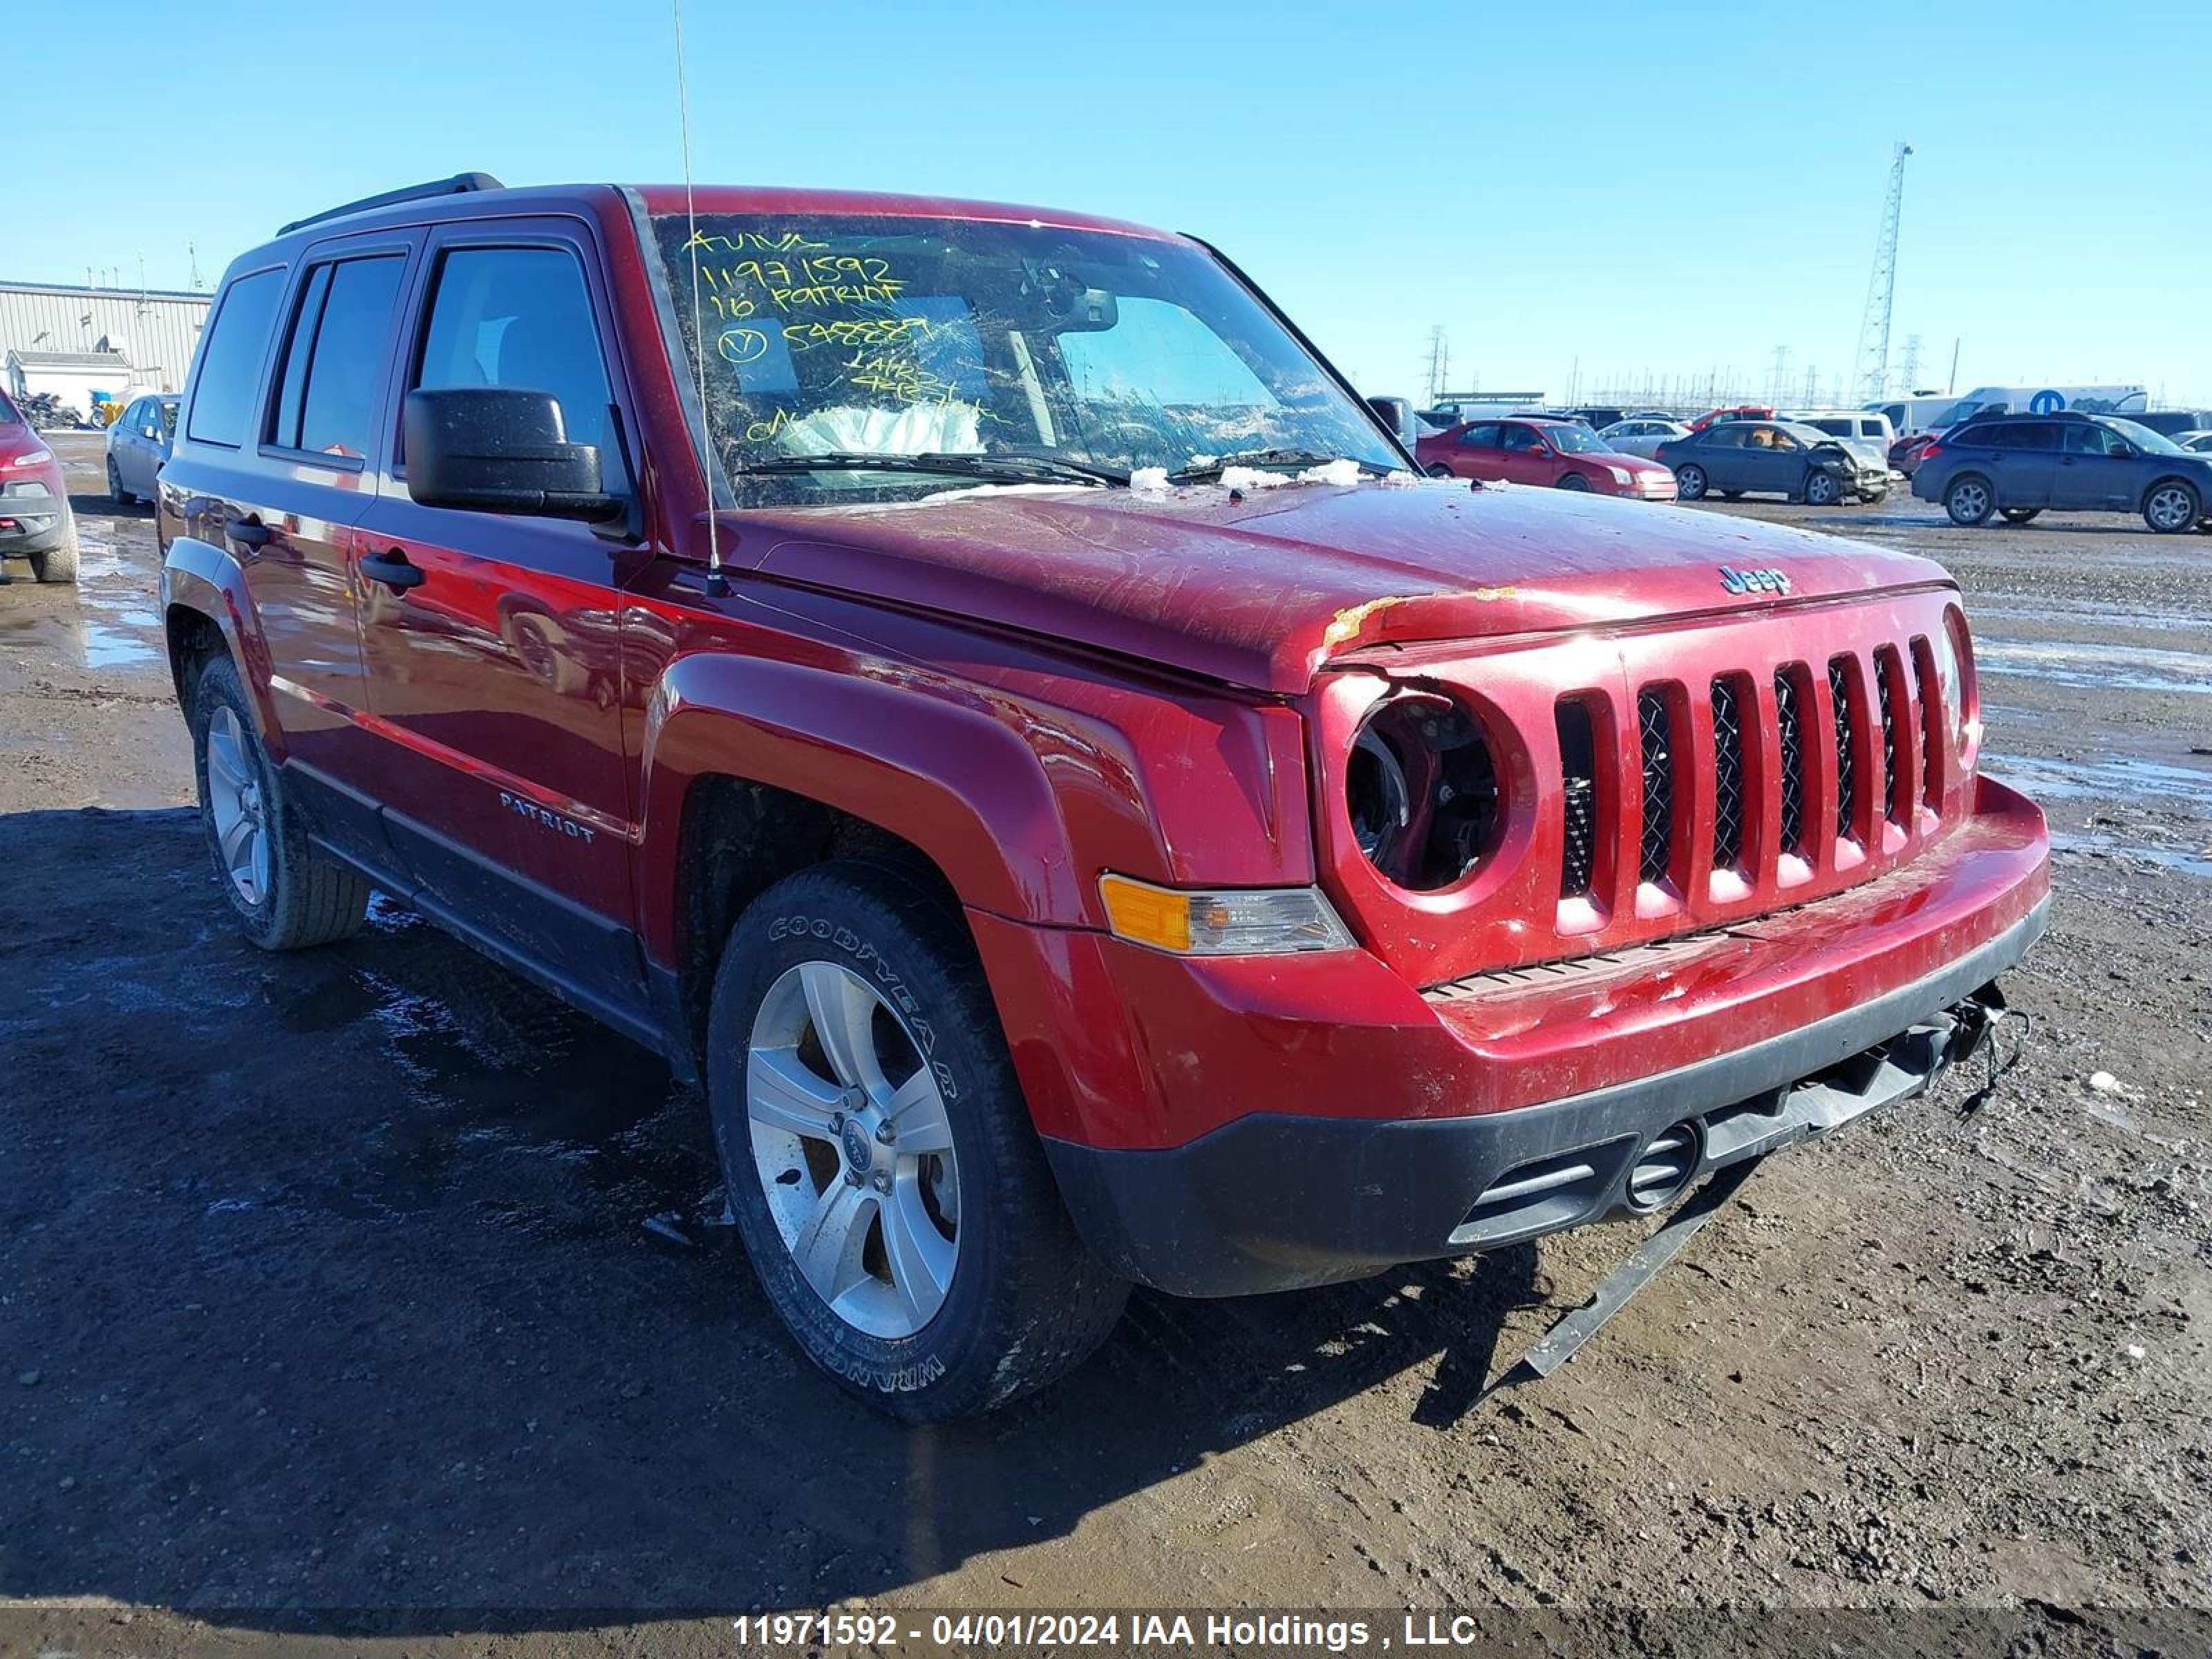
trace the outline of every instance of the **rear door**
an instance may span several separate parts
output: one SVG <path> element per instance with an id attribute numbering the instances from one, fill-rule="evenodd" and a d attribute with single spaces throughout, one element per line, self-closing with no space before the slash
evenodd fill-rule
<path id="1" fill-rule="evenodd" d="M 1455 476 L 1493 482 L 1505 477 L 1505 459 L 1500 446 L 1500 426 L 1496 421 L 1470 424 L 1462 430 L 1451 448 L 1448 461 Z"/>
<path id="2" fill-rule="evenodd" d="M 453 224 L 430 235 L 383 436 L 390 458 L 385 488 L 361 526 L 364 652 L 379 735 L 387 829 L 434 904 L 481 941 L 612 1018 L 642 1001 L 642 964 L 631 929 L 630 801 L 612 548 L 580 522 L 442 509 L 416 503 L 408 492 L 398 414 L 410 389 L 492 385 L 551 392 L 559 401 L 570 441 L 600 445 L 613 489 L 620 471 L 609 404 L 629 408 L 596 245 L 579 221 L 519 219 Z"/>
<path id="3" fill-rule="evenodd" d="M 290 771 L 328 777 L 350 773 L 360 744 L 356 717 L 366 702 L 346 550 L 350 526 L 363 506 L 359 465 L 335 456 L 295 460 L 271 457 L 264 435 L 275 404 L 269 389 L 312 276 L 305 256 L 295 267 L 276 264 L 233 278 L 218 301 L 195 372 L 191 401 L 179 424 L 180 533 L 222 551 L 240 570 L 261 646 L 240 665 L 265 685 Z"/>
<path id="4" fill-rule="evenodd" d="M 1702 433 L 1690 459 L 1705 469 L 1710 490 L 1737 491 L 1765 487 L 1755 482 L 1756 473 L 1746 447 L 1749 428 L 1742 422 L 1717 422 Z"/>
<path id="5" fill-rule="evenodd" d="M 1991 458 L 1999 507 L 2035 509 L 2051 506 L 2059 453 L 2057 426 L 2053 422 L 2035 421 L 1999 421 L 1990 423 L 1989 434 L 1981 441 L 1993 453 Z"/>

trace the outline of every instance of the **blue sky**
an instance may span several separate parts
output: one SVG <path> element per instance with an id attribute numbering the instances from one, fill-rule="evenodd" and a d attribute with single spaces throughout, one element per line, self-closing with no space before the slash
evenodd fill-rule
<path id="1" fill-rule="evenodd" d="M 1565 394 L 1577 371 L 1584 397 L 1626 377 L 1723 375 L 1764 392 L 1783 346 L 1793 398 L 1810 366 L 1830 383 L 1852 362 L 1892 143 L 1911 141 L 1893 349 L 1921 335 L 1921 385 L 1943 386 L 1957 339 L 1960 381 L 2136 380 L 2172 399 L 2212 403 L 2212 163 L 2201 119 L 2212 62 L 2212 3 L 1929 3 L 1426 6 L 1115 4 L 690 5 L 687 7 L 695 168 L 702 179 L 890 189 L 1067 206 L 1197 233 L 1231 252 L 1369 391 L 1421 391 L 1431 325 L 1448 330 L 1455 382 Z M 11 170 L 0 276 L 81 281 L 88 264 L 182 288 L 192 240 L 206 278 L 281 222 L 355 196 L 472 167 L 514 181 L 673 179 L 680 173 L 669 11 L 661 0 L 618 7 L 547 0 L 394 0 L 376 8 L 149 0 L 97 28 L 59 4 L 11 9 L 9 58 L 52 74 L 74 119 L 28 122 L 28 163 Z"/>

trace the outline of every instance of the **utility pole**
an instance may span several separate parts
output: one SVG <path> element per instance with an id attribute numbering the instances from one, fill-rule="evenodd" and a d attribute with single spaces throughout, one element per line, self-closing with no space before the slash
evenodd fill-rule
<path id="1" fill-rule="evenodd" d="M 1881 399 L 1887 389 L 1889 346 L 1905 161 L 1913 152 L 1910 144 L 1901 142 L 1895 145 L 1860 333 L 1856 368 L 1861 398 L 1869 401 Z"/>
<path id="2" fill-rule="evenodd" d="M 1946 392 L 1955 392 L 1958 365 L 1962 337 L 1954 337 L 1954 346 L 1949 374 L 1946 388 Z"/>
<path id="3" fill-rule="evenodd" d="M 201 290 L 204 286 L 199 267 L 197 262 L 196 243 L 188 240 L 187 246 L 191 287 L 196 291 Z"/>
<path id="4" fill-rule="evenodd" d="M 1806 369 L 1802 396 L 1802 402 L 1808 409 L 1819 407 L 1817 368 L 1809 363 Z"/>
<path id="5" fill-rule="evenodd" d="M 1770 384 L 1769 400 L 1772 404 L 1778 405 L 1787 402 L 1787 363 L 1790 353 L 1786 345 L 1778 345 L 1774 349 L 1773 368 Z"/>

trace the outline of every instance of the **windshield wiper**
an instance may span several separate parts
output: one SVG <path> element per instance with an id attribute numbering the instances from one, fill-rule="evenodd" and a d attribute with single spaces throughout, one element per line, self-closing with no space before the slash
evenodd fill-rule
<path id="1" fill-rule="evenodd" d="M 1211 458 L 1170 473 L 1170 482 L 1177 483 L 1200 482 L 1218 477 L 1231 465 L 1313 467 L 1329 465 L 1350 458 L 1296 447 L 1266 447 Z M 1364 474 L 1380 477 L 1397 470 L 1367 461 L 1354 462 Z"/>
<path id="2" fill-rule="evenodd" d="M 824 452 L 817 453 L 769 457 L 735 469 L 741 475 L 787 474 L 839 471 L 877 471 L 952 476 L 1006 482 L 1078 481 L 1126 487 L 1129 481 L 1127 471 L 1055 457 L 1030 455 L 929 452 L 910 454 L 881 454 L 854 452 Z"/>

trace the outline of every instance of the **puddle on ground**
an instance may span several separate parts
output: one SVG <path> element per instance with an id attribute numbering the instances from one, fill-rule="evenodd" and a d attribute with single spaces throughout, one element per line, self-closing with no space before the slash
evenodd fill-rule
<path id="1" fill-rule="evenodd" d="M 2115 644 L 1977 640 L 1974 655 L 1978 667 L 1983 675 L 2025 677 L 2075 687 L 2212 695 L 2212 655 Z"/>
<path id="2" fill-rule="evenodd" d="M 2141 843 L 2097 832 L 2052 832 L 2051 839 L 2055 852 L 2139 863 L 2200 879 L 2212 880 L 2212 845 L 2196 854 L 2184 848 Z"/>
<path id="3" fill-rule="evenodd" d="M 1982 770 L 2032 796 L 2101 800 L 2125 798 L 2212 817 L 2212 766 L 2192 767 L 2125 757 L 2086 761 L 2011 755 L 1985 758 Z"/>
<path id="4" fill-rule="evenodd" d="M 2068 599 L 2011 592 L 1996 592 L 1971 599 L 1968 608 L 1978 649 L 1986 637 L 1985 624 L 1994 617 L 2013 622 L 2049 622 L 2151 631 L 2187 633 L 2199 638 L 2212 639 L 2212 614 L 2156 611 L 2131 611 L 2094 601 Z"/>

